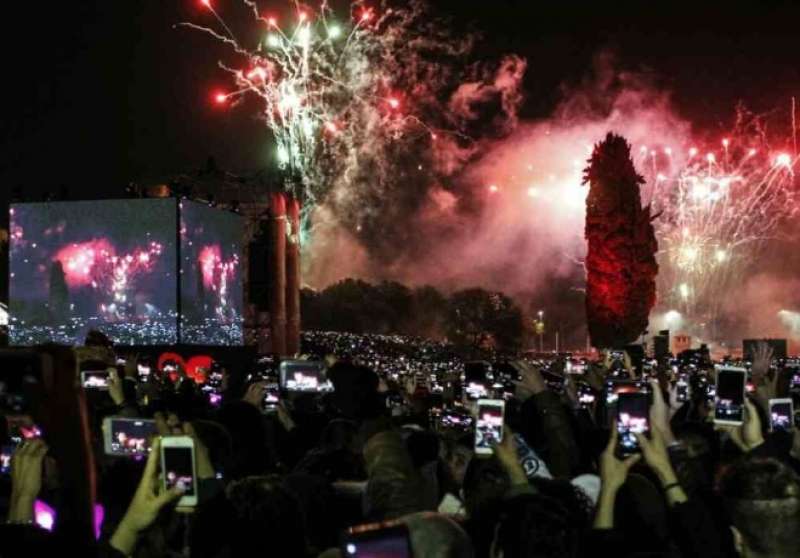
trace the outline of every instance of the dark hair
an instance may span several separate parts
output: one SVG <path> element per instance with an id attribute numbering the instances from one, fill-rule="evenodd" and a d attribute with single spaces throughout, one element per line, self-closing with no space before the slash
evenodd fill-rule
<path id="1" fill-rule="evenodd" d="M 724 500 L 729 517 L 734 527 L 742 534 L 745 544 L 755 552 L 771 556 L 800 556 L 800 538 L 796 532 L 800 523 L 800 478 L 789 468 L 775 459 L 751 458 L 747 457 L 733 464 L 724 473 L 720 480 L 719 487 Z"/>
<path id="2" fill-rule="evenodd" d="M 526 558 L 531 556 L 544 557 L 573 557 L 579 555 L 579 542 L 581 533 L 568 508 L 562 500 L 541 494 L 524 494 L 516 497 L 504 503 L 497 531 L 496 544 L 498 548 L 502 549 L 504 558 Z"/>
<path id="3" fill-rule="evenodd" d="M 249 477 L 233 483 L 227 488 L 227 495 L 232 511 L 229 543 L 232 556 L 253 556 L 253 549 L 267 547 L 270 555 L 288 558 L 302 558 L 306 553 L 305 518 L 297 498 L 280 477 L 272 475 L 260 477 Z"/>

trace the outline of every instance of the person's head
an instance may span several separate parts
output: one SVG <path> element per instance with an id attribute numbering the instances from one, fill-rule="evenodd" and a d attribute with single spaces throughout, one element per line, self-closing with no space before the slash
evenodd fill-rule
<path id="1" fill-rule="evenodd" d="M 495 531 L 490 553 L 492 558 L 526 558 L 532 556 L 547 558 L 578 557 L 581 531 L 576 523 L 568 506 L 560 500 L 541 494 L 524 494 L 503 503 Z"/>
<path id="2" fill-rule="evenodd" d="M 337 408 L 348 418 L 359 419 L 372 418 L 380 414 L 382 410 L 380 398 L 378 392 L 379 378 L 372 370 L 366 367 L 344 362 L 337 362 L 328 371 L 328 376 L 334 386 L 333 400 Z"/>
<path id="3" fill-rule="evenodd" d="M 280 477 L 274 476 L 248 477 L 230 484 L 226 491 L 232 514 L 229 523 L 231 530 L 227 538 L 232 557 L 253 556 L 253 549 L 264 549 L 264 554 L 289 558 L 300 558 L 306 555 L 307 550 L 304 513 L 297 498 Z"/>
<path id="4" fill-rule="evenodd" d="M 455 439 L 451 437 L 444 437 L 440 446 L 440 457 L 451 480 L 459 489 L 463 484 L 467 468 L 474 454 L 472 446 L 473 438 L 471 435 L 467 435 L 460 439 Z"/>
<path id="5" fill-rule="evenodd" d="M 786 466 L 774 459 L 745 458 L 729 467 L 721 477 L 719 488 L 725 502 L 737 551 L 743 556 L 781 558 L 800 555 L 800 537 L 797 532 L 800 525 L 800 478 Z"/>
<path id="6" fill-rule="evenodd" d="M 408 526 L 414 558 L 471 558 L 473 554 L 472 544 L 466 533 L 452 520 L 440 514 L 425 512 L 409 515 L 400 520 Z"/>

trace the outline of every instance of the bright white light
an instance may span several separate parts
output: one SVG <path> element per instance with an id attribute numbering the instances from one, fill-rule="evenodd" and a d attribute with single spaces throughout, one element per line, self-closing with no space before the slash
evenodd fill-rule
<path id="1" fill-rule="evenodd" d="M 340 37 L 342 33 L 342 28 L 338 25 L 334 24 L 328 27 L 328 37 L 331 39 L 335 39 Z"/>
<path id="2" fill-rule="evenodd" d="M 529 187 L 527 191 L 527 195 L 532 198 L 536 198 L 539 197 L 539 192 L 537 188 L 532 186 L 530 187 Z"/>
<path id="3" fill-rule="evenodd" d="M 273 48 L 277 48 L 281 46 L 281 41 L 280 37 L 276 34 L 271 33 L 267 37 L 266 42 L 268 47 Z"/>
<path id="4" fill-rule="evenodd" d="M 679 291 L 682 298 L 686 299 L 689 297 L 690 291 L 689 287 L 686 283 L 682 283 L 679 287 Z"/>
<path id="5" fill-rule="evenodd" d="M 308 47 L 311 41 L 311 31 L 309 27 L 302 27 L 297 33 L 297 40 L 300 45 L 304 47 Z"/>
<path id="6" fill-rule="evenodd" d="M 717 249 L 715 253 L 715 257 L 717 261 L 717 262 L 722 263 L 726 261 L 728 257 L 728 255 L 726 251 L 722 249 Z"/>
<path id="7" fill-rule="evenodd" d="M 782 166 L 787 168 L 791 166 L 791 156 L 787 153 L 780 153 L 775 159 L 775 166 Z"/>
<path id="8" fill-rule="evenodd" d="M 682 318 L 681 313 L 676 310 L 671 310 L 667 312 L 666 312 L 664 316 L 665 320 L 669 323 L 676 322 L 680 320 Z"/>

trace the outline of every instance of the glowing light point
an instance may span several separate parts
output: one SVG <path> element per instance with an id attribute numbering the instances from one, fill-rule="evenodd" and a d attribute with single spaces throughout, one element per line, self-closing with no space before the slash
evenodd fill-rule
<path id="1" fill-rule="evenodd" d="M 298 43 L 305 47 L 309 45 L 311 41 L 311 31 L 309 27 L 303 27 L 297 32 Z"/>
<path id="2" fill-rule="evenodd" d="M 338 128 L 337 125 L 333 122 L 326 122 L 325 124 L 325 128 L 328 132 L 333 133 L 334 133 L 338 132 Z"/>
<path id="3" fill-rule="evenodd" d="M 307 15 L 305 12 L 302 11 L 298 13 L 298 18 L 300 22 L 305 22 L 308 16 Z"/>
<path id="4" fill-rule="evenodd" d="M 648 149 L 647 146 L 643 145 L 640 148 L 640 152 L 645 153 L 649 150 Z"/>
<path id="5" fill-rule="evenodd" d="M 751 148 L 748 152 L 748 156 L 750 157 L 755 155 L 757 151 L 756 149 Z"/>
<path id="6" fill-rule="evenodd" d="M 729 144 L 729 140 L 727 138 L 723 138 L 725 139 L 722 139 L 722 144 L 724 148 L 728 148 Z"/>
<path id="7" fill-rule="evenodd" d="M 787 168 L 791 166 L 791 156 L 787 153 L 781 153 L 776 156 L 775 161 L 775 166 L 782 166 Z"/>
<path id="8" fill-rule="evenodd" d="M 398 109 L 400 105 L 400 101 L 396 98 L 389 98 L 388 101 L 389 106 L 393 109 Z"/>
<path id="9" fill-rule="evenodd" d="M 364 22 L 369 21 L 372 17 L 372 12 L 369 10 L 364 10 L 360 18 L 362 22 Z"/>
<path id="10" fill-rule="evenodd" d="M 493 184 L 492 184 L 488 186 L 488 188 L 489 192 L 493 194 L 498 192 L 499 191 L 499 187 L 497 185 Z"/>
<path id="11" fill-rule="evenodd" d="M 693 147 L 689 149 L 689 156 L 692 157 L 696 156 L 698 153 L 698 149 L 695 147 Z"/>
<path id="12" fill-rule="evenodd" d="M 434 141 L 436 141 L 438 138 L 437 134 L 433 133 L 431 135 L 431 139 Z"/>
<path id="13" fill-rule="evenodd" d="M 665 313 L 664 317 L 667 322 L 675 322 L 681 319 L 681 313 L 676 310 L 670 310 Z"/>
<path id="14" fill-rule="evenodd" d="M 715 258 L 718 263 L 722 263 L 726 261 L 728 256 L 727 252 L 725 250 L 721 249 L 717 249 L 715 253 Z"/>
<path id="15" fill-rule="evenodd" d="M 331 25 L 328 29 L 328 37 L 331 39 L 335 39 L 340 37 L 342 33 L 342 31 L 341 27 L 335 24 Z"/>
<path id="16" fill-rule="evenodd" d="M 708 153 L 706 157 L 706 160 L 709 162 L 707 163 L 712 163 L 716 162 L 716 156 L 712 153 Z"/>
<path id="17" fill-rule="evenodd" d="M 206 7 L 211 9 L 211 5 L 210 0 L 201 0 L 201 4 Z"/>
<path id="18" fill-rule="evenodd" d="M 656 178 L 657 178 L 657 181 L 661 182 L 666 180 L 666 176 L 660 173 L 659 173 Z"/>
<path id="19" fill-rule="evenodd" d="M 684 283 L 683 283 L 679 285 L 679 290 L 681 297 L 685 299 L 689 297 L 690 290 L 688 284 Z"/>
<path id="20" fill-rule="evenodd" d="M 215 101 L 219 104 L 223 104 L 227 102 L 228 98 L 227 94 L 223 93 L 217 93 L 215 96 Z"/>
<path id="21" fill-rule="evenodd" d="M 279 36 L 275 34 L 269 34 L 267 37 L 266 42 L 268 47 L 272 48 L 276 48 L 280 46 L 281 44 L 281 40 Z"/>
<path id="22" fill-rule="evenodd" d="M 672 156 L 672 149 L 668 147 L 664 149 L 664 152 L 667 157 Z"/>

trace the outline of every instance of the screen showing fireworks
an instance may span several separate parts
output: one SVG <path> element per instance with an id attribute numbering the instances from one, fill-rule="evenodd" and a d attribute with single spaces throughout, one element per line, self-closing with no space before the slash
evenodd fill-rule
<path id="1" fill-rule="evenodd" d="M 242 252 L 243 228 L 242 218 L 234 213 L 213 208 L 208 205 L 184 200 L 181 204 L 181 338 L 183 343 L 209 345 L 243 345 L 243 304 L 242 271 L 240 256 Z"/>
<path id="2" fill-rule="evenodd" d="M 137 200 L 119 200 L 14 204 L 10 210 L 10 271 L 9 292 L 11 321 L 9 327 L 10 342 L 15 345 L 30 345 L 48 342 L 82 344 L 88 331 L 95 329 L 102 331 L 117 343 L 131 345 L 177 343 L 177 305 L 175 284 L 177 215 L 174 200 L 141 199 Z"/>

